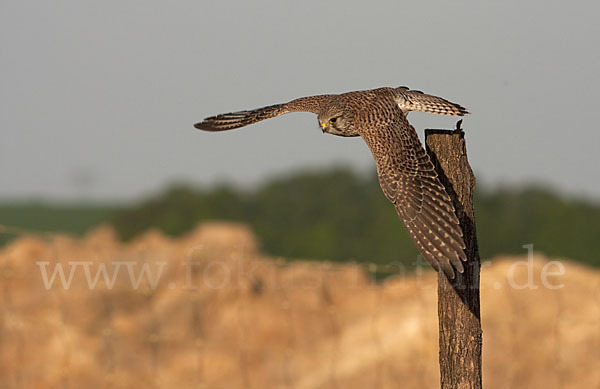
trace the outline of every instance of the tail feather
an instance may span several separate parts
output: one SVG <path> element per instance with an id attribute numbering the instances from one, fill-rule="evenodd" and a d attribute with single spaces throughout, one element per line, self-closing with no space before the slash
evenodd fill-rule
<path id="1" fill-rule="evenodd" d="M 435 96 L 426 94 L 420 91 L 410 90 L 406 87 L 399 87 L 394 89 L 396 96 L 396 101 L 399 106 L 404 112 L 413 111 L 418 111 L 437 114 L 459 116 L 463 116 L 469 114 L 467 110 L 459 104 L 453 103 L 442 98 Z"/>

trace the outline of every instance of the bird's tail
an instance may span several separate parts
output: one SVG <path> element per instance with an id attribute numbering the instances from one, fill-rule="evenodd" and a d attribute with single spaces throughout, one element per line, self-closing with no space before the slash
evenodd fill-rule
<path id="1" fill-rule="evenodd" d="M 437 114 L 459 116 L 463 116 L 469 114 L 467 110 L 459 104 L 453 103 L 442 98 L 436 96 L 425 94 L 420 91 L 410 90 L 406 87 L 399 87 L 394 89 L 395 96 L 397 104 L 404 112 L 413 111 L 418 111 Z"/>

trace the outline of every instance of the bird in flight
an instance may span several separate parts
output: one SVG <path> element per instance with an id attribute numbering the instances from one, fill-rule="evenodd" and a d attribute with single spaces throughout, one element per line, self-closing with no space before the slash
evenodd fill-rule
<path id="1" fill-rule="evenodd" d="M 456 275 L 454 269 L 462 273 L 464 269 L 462 262 L 466 261 L 465 248 L 461 229 L 450 198 L 439 180 L 433 164 L 418 138 L 416 131 L 409 123 L 406 116 L 409 111 L 418 111 L 446 115 L 464 116 L 470 112 L 461 106 L 443 99 L 404 87 L 392 88 L 385 87 L 371 90 L 357 91 L 340 94 L 321 95 L 298 98 L 287 103 L 277 104 L 256 109 L 221 114 L 207 118 L 194 126 L 205 131 L 217 132 L 240 128 L 267 119 L 291 112 L 310 112 L 318 115 L 319 126 L 324 133 L 346 137 L 361 136 L 373 154 L 376 164 L 380 186 L 387 199 L 393 203 L 397 212 L 421 254 L 436 271 L 442 270 L 450 280 Z"/>

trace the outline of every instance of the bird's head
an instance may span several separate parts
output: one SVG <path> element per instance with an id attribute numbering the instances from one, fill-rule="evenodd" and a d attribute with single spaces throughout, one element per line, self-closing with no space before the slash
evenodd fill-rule
<path id="1" fill-rule="evenodd" d="M 353 119 L 350 113 L 342 107 L 332 106 L 324 108 L 319 114 L 318 119 L 319 125 L 323 133 L 327 133 L 340 136 L 349 137 L 358 136 L 359 134 L 354 130 Z"/>

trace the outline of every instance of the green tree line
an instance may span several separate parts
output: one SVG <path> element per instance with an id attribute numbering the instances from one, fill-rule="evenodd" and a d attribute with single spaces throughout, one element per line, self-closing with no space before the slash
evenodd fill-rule
<path id="1" fill-rule="evenodd" d="M 111 221 L 122 238 L 129 239 L 151 227 L 157 227 L 169 235 L 176 236 L 187 232 L 200 222 L 210 220 L 234 220 L 248 223 L 258 235 L 264 251 L 270 254 L 294 258 L 324 259 L 337 261 L 352 260 L 381 263 L 400 262 L 410 264 L 415 262 L 417 251 L 390 203 L 383 196 L 375 176 L 363 177 L 343 168 L 324 172 L 304 172 L 274 179 L 254 190 L 243 190 L 226 185 L 205 189 L 179 185 L 137 206 L 121 209 L 113 214 Z M 567 258 L 598 266 L 600 259 L 595 247 L 600 231 L 600 206 L 583 200 L 566 198 L 545 187 L 526 187 L 528 188 L 487 190 L 478 188 L 475 197 L 476 222 L 481 256 L 485 259 L 498 254 L 525 254 L 523 245 L 533 243 L 535 250 L 550 256 Z"/>

